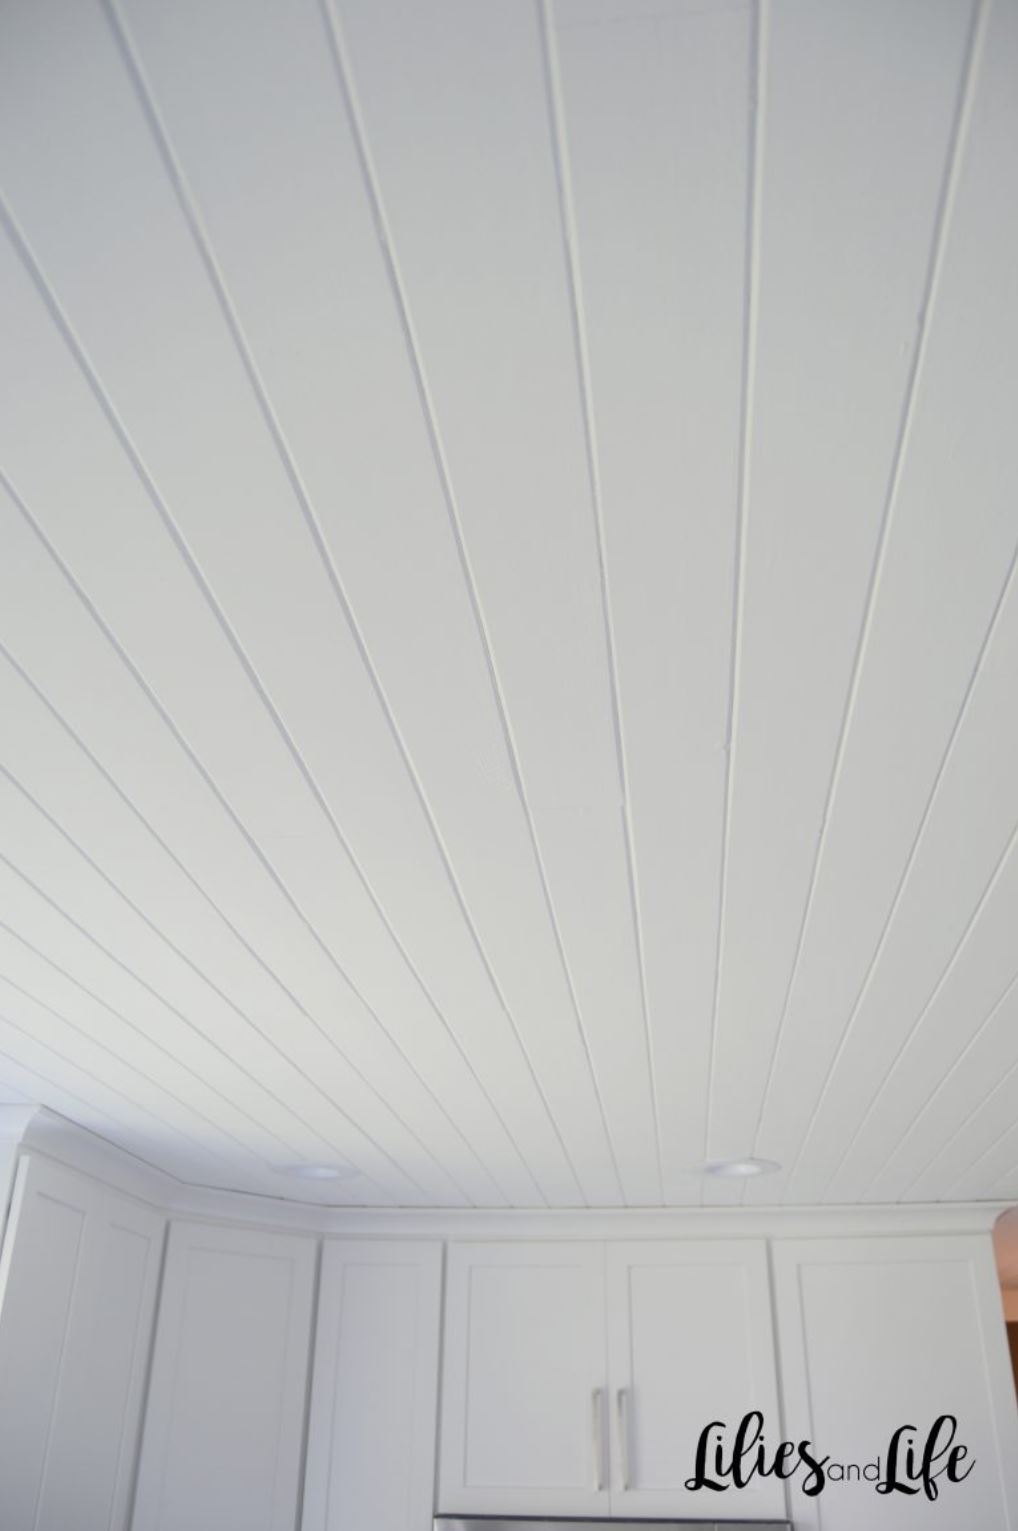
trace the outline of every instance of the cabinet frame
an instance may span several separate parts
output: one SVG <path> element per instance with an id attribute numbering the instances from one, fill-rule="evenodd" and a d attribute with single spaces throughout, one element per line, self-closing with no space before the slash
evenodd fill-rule
<path id="1" fill-rule="evenodd" d="M 676 1485 L 665 1488 L 642 1488 L 638 1481 L 638 1436 L 639 1384 L 634 1377 L 631 1272 L 638 1268 L 705 1269 L 731 1268 L 745 1274 L 746 1322 L 749 1345 L 747 1363 L 754 1379 L 752 1395 L 747 1395 L 745 1408 L 760 1408 L 769 1440 L 777 1438 L 781 1419 L 772 1315 L 770 1273 L 766 1241 L 752 1239 L 611 1242 L 605 1245 L 607 1362 L 611 1408 L 612 1470 L 610 1501 L 612 1517 L 677 1518 L 702 1516 L 707 1508 L 718 1509 L 718 1496 L 707 1491 L 685 1491 L 681 1485 L 694 1466 L 695 1437 L 688 1438 L 688 1458 L 676 1447 Z M 781 1521 L 787 1513 L 785 1486 L 775 1479 L 759 1480 L 725 1497 L 735 1499 L 730 1512 L 724 1498 L 720 1502 L 723 1512 Z M 738 1420 L 726 1421 L 733 1433 Z M 700 1428 L 711 1422 L 704 1416 Z"/>
<path id="2" fill-rule="evenodd" d="M 684 1268 L 725 1267 L 744 1273 L 745 1308 L 731 1320 L 746 1327 L 746 1369 L 753 1386 L 744 1409 L 760 1408 L 770 1435 L 776 1437 L 780 1424 L 769 1263 L 765 1239 L 679 1240 L 450 1243 L 448 1254 L 438 1508 L 444 1514 L 565 1516 L 589 1519 L 702 1517 L 718 1508 L 706 1502 L 709 1491 L 689 1492 L 683 1482 L 692 1470 L 696 1439 L 676 1442 L 676 1484 L 650 1490 L 625 1482 L 626 1444 L 620 1430 L 620 1405 L 634 1396 L 629 1273 L 636 1265 Z M 587 1324 L 584 1357 L 576 1362 L 577 1408 L 589 1410 L 586 1425 L 591 1446 L 591 1478 L 587 1486 L 470 1481 L 467 1458 L 471 1420 L 471 1275 L 486 1264 L 507 1270 L 534 1267 L 571 1269 L 577 1277 L 577 1301 L 595 1302 L 598 1314 Z M 784 1486 L 767 1479 L 733 1495 L 740 1502 L 725 1512 L 782 1520 L 787 1512 Z M 498 1426 L 490 1413 L 479 1427 L 492 1433 Z M 539 1318 L 553 1326 L 557 1317 L 551 1310 Z"/>
<path id="3" fill-rule="evenodd" d="M 437 1501 L 441 1513 L 483 1514 L 489 1511 L 518 1516 L 606 1518 L 610 1513 L 603 1326 L 604 1300 L 604 1260 L 602 1243 L 522 1241 L 498 1243 L 450 1243 L 448 1249 L 442 1379 L 441 1431 Z M 467 1480 L 467 1453 L 469 1424 L 471 1277 L 485 1263 L 503 1268 L 572 1269 L 588 1286 L 596 1317 L 590 1326 L 577 1376 L 576 1407 L 585 1439 L 590 1442 L 590 1469 L 583 1484 L 543 1485 L 471 1485 Z M 600 1408 L 594 1399 L 600 1393 Z"/>

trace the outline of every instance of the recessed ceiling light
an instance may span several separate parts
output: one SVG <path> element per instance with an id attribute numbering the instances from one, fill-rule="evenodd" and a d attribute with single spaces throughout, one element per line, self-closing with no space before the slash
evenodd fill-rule
<path id="1" fill-rule="evenodd" d="M 356 1176 L 359 1172 L 352 1166 L 348 1165 L 300 1164 L 277 1166 L 278 1173 L 294 1178 L 312 1181 L 333 1181 L 346 1180 Z"/>
<path id="2" fill-rule="evenodd" d="M 711 1161 L 702 1166 L 702 1173 L 723 1178 L 749 1178 L 777 1172 L 782 1166 L 773 1160 L 751 1157 L 741 1159 L 734 1159 Z"/>

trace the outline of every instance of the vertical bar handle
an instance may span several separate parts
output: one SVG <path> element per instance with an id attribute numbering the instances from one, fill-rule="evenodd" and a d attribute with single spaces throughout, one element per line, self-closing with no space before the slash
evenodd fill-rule
<path id="1" fill-rule="evenodd" d="M 591 1397 L 591 1439 L 593 1463 L 593 1488 L 598 1492 L 604 1491 L 603 1450 L 603 1437 L 604 1433 L 602 1409 L 603 1405 L 603 1388 L 594 1388 Z"/>
<path id="2" fill-rule="evenodd" d="M 630 1489 L 629 1420 L 628 1413 L 629 1388 L 619 1388 L 616 1396 L 621 1488 L 624 1492 Z"/>

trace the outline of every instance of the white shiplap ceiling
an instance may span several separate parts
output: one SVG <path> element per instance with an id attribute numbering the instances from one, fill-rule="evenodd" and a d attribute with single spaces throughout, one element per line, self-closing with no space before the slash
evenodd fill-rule
<path id="1" fill-rule="evenodd" d="M 448 1206 L 1018 1198 L 1018 265 L 1018 0 L 5 0 L 0 9 L 0 718 L 0 1097 L 35 1099 L 187 1181 L 308 1197 L 279 1166 L 342 1161 L 359 1171 L 323 1199 Z M 780 1161 L 782 1173 L 745 1188 L 698 1177 L 701 1160 L 752 1153 Z"/>

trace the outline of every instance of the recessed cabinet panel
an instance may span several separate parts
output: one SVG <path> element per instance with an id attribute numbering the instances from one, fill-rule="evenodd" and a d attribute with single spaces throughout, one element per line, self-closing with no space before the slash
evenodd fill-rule
<path id="1" fill-rule="evenodd" d="M 603 1248 L 599 1245 L 560 1243 L 451 1245 L 449 1256 L 440 1493 L 440 1508 L 447 1512 L 607 1516 L 609 1509 L 605 1399 Z"/>
<path id="2" fill-rule="evenodd" d="M 795 1526 L 837 1531 L 960 1531 L 1013 1531 L 1018 1524 L 1018 1417 L 990 1239 L 983 1237 L 844 1238 L 776 1242 L 775 1277 L 788 1433 L 793 1439 L 808 1438 L 848 1476 L 828 1483 L 822 1494 L 808 1499 L 793 1479 Z M 960 1469 L 972 1469 L 961 1483 L 946 1481 L 942 1456 L 936 1500 L 922 1492 L 878 1494 L 858 1473 L 876 1463 L 887 1473 L 891 1437 L 901 1426 L 913 1425 L 918 1459 L 938 1415 L 951 1414 L 957 1419 L 957 1439 L 968 1451 Z"/>
<path id="3" fill-rule="evenodd" d="M 213 1226 L 177 1224 L 171 1228 L 142 1452 L 133 1531 L 293 1531 L 297 1516 L 308 1372 L 316 1246 L 312 1239 Z"/>
<path id="4" fill-rule="evenodd" d="M 779 1422 L 766 1249 L 763 1241 L 719 1240 L 608 1245 L 606 1253 L 613 1466 L 611 1499 L 613 1516 L 660 1517 L 698 1516 L 719 1512 L 779 1517 L 784 1514 L 784 1490 L 775 1479 L 756 1480 L 739 1491 L 687 1490 L 683 1484 L 693 1474 L 696 1444 L 701 1431 L 715 1419 L 726 1422 L 730 1439 L 744 1413 L 759 1409 L 772 1436 L 777 1437 Z"/>
<path id="5" fill-rule="evenodd" d="M 440 1243 L 327 1240 L 322 1261 L 302 1531 L 432 1531 L 442 1252 Z"/>
<path id="6" fill-rule="evenodd" d="M 165 1220 L 150 1208 L 31 1154 L 21 1161 L 0 1274 L 0 1526 L 9 1531 L 121 1531 L 126 1525 Z"/>

